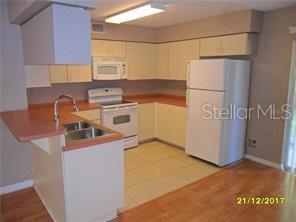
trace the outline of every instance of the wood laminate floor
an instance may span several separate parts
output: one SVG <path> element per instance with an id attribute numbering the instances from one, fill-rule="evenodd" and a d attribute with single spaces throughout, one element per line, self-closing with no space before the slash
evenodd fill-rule
<path id="1" fill-rule="evenodd" d="M 193 222 L 201 221 L 204 222 L 208 221 L 221 222 L 227 221 L 273 222 L 279 221 L 288 222 L 296 222 L 296 175 L 284 172 L 249 161 L 244 161 L 233 166 L 213 174 L 198 181 L 177 190 L 171 192 L 141 205 L 121 213 L 116 221 L 121 222 Z M 1 221 L 34 221 L 43 222 L 52 221 L 42 203 L 33 188 L 29 188 L 24 190 L 0 196 L 1 206 Z M 261 204 L 249 204 L 237 205 L 237 197 L 284 197 L 286 201 L 282 204 L 271 204 L 267 205 Z"/>

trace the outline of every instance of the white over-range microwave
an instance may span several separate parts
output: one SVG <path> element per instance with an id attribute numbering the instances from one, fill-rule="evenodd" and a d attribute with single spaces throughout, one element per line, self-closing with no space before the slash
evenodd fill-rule
<path id="1" fill-rule="evenodd" d="M 127 59 L 125 58 L 120 58 L 100 57 L 93 57 L 92 60 L 92 69 L 93 79 L 96 80 L 112 80 L 123 79 L 127 79 L 128 75 L 127 63 Z"/>

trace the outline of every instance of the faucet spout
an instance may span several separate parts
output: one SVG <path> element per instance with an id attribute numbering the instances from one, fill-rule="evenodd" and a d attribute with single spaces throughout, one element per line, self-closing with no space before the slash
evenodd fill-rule
<path id="1" fill-rule="evenodd" d="M 60 95 L 54 102 L 54 119 L 57 123 L 59 120 L 59 116 L 58 105 L 60 101 L 65 99 L 69 100 L 72 104 L 72 108 L 74 112 L 75 112 L 79 111 L 74 98 L 70 95 Z"/>

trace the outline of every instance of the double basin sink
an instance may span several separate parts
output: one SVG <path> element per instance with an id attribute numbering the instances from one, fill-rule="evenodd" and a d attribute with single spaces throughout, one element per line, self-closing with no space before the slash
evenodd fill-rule
<path id="1" fill-rule="evenodd" d="M 91 124 L 85 121 L 77 121 L 79 122 L 75 122 L 61 125 L 67 130 L 65 137 L 68 140 L 82 140 L 96 138 L 102 136 L 104 136 L 109 134 L 111 133 L 97 126 Z"/>

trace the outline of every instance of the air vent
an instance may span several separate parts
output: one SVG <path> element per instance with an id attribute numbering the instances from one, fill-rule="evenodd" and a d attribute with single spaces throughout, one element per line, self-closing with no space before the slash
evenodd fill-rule
<path id="1" fill-rule="evenodd" d="M 104 23 L 92 22 L 92 33 L 105 33 L 105 25 Z"/>

